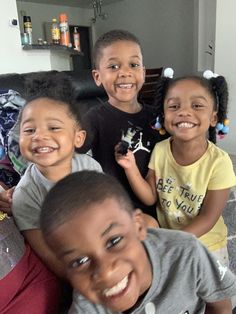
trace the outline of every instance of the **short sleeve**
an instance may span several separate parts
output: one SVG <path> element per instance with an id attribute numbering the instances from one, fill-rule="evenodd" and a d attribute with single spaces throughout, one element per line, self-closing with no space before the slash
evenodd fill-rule
<path id="1" fill-rule="evenodd" d="M 225 266 L 220 263 L 200 242 L 201 241 L 196 241 L 196 247 L 194 251 L 196 253 L 197 263 L 197 271 L 198 271 L 196 284 L 199 297 L 203 299 L 206 302 L 212 302 L 223 299 L 230 298 L 236 294 L 236 276 Z"/>
<path id="2" fill-rule="evenodd" d="M 16 188 L 13 194 L 13 201 L 12 210 L 14 218 L 18 227 L 21 231 L 25 230 L 34 229 L 40 229 L 40 219 L 41 205 L 40 201 L 33 191 L 31 189 L 27 190 L 24 188 L 18 187 L 20 188 Z"/>
<path id="3" fill-rule="evenodd" d="M 225 154 L 216 159 L 213 171 L 209 182 L 208 189 L 209 190 L 215 190 L 219 189 L 230 188 L 235 185 L 236 185 L 236 177 L 233 169 L 233 165 L 231 160 L 228 154 L 225 153 Z"/>

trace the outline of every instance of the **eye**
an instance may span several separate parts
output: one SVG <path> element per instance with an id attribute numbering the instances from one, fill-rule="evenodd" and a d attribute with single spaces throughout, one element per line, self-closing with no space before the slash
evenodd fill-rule
<path id="1" fill-rule="evenodd" d="M 132 63 L 129 65 L 133 68 L 137 68 L 140 67 L 140 64 L 138 63 Z"/>
<path id="2" fill-rule="evenodd" d="M 194 109 L 199 109 L 204 108 L 204 105 L 200 103 L 193 103 L 192 106 Z"/>
<path id="3" fill-rule="evenodd" d="M 60 130 L 61 128 L 57 126 L 51 126 L 50 125 L 49 130 L 54 131 Z"/>
<path id="4" fill-rule="evenodd" d="M 172 103 L 168 105 L 167 104 L 167 109 L 174 111 L 178 109 L 180 108 L 178 107 L 180 107 L 178 103 Z"/>
<path id="5" fill-rule="evenodd" d="M 69 268 L 75 269 L 73 268 L 79 268 L 85 265 L 90 261 L 89 257 L 85 256 L 84 257 L 78 258 L 74 260 L 69 263 Z"/>
<path id="6" fill-rule="evenodd" d="M 106 248 L 109 249 L 119 244 L 123 238 L 122 236 L 116 236 L 112 238 L 107 241 Z"/>
<path id="7" fill-rule="evenodd" d="M 35 132 L 35 128 L 25 128 L 27 129 L 23 129 L 23 133 L 28 134 L 29 135 L 34 133 Z"/>
<path id="8" fill-rule="evenodd" d="M 115 69 L 113 70 L 119 69 L 119 65 L 117 64 L 112 64 L 107 67 L 110 69 Z"/>

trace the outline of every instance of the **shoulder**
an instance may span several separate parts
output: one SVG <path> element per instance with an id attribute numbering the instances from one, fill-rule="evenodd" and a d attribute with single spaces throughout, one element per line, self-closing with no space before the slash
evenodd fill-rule
<path id="1" fill-rule="evenodd" d="M 102 169 L 100 165 L 95 159 L 90 156 L 86 154 L 75 154 L 73 158 L 72 165 L 72 172 L 86 170 L 95 170 L 101 172 L 102 172 Z"/>
<path id="2" fill-rule="evenodd" d="M 92 303 L 84 297 L 78 293 L 74 291 L 73 296 L 73 301 L 70 309 L 69 310 L 68 314 L 82 314 L 86 313 L 101 314 L 113 314 L 113 312 L 105 308 L 101 305 Z"/>

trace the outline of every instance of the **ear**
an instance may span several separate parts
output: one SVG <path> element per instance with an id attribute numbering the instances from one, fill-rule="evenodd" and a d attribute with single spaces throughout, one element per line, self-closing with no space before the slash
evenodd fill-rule
<path id="1" fill-rule="evenodd" d="M 135 226 L 136 234 L 139 239 L 139 240 L 143 241 L 146 237 L 147 232 L 143 215 L 142 211 L 140 209 L 136 209 L 133 214 L 133 219 Z"/>
<path id="2" fill-rule="evenodd" d="M 212 114 L 210 122 L 210 126 L 213 127 L 215 127 L 218 121 L 217 113 L 215 110 Z"/>
<path id="3" fill-rule="evenodd" d="M 102 84 L 100 79 L 100 75 L 99 70 L 92 70 L 92 75 L 97 86 L 101 86 Z"/>
<path id="4" fill-rule="evenodd" d="M 78 148 L 82 147 L 85 141 L 86 135 L 86 131 L 84 130 L 82 130 L 78 128 L 76 131 L 74 143 L 74 145 L 77 149 Z"/>

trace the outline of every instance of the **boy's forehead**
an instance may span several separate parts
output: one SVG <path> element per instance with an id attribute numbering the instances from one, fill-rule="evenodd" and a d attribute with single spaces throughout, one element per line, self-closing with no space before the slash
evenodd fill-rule
<path id="1" fill-rule="evenodd" d="M 101 52 L 101 57 L 106 57 L 110 55 L 118 56 L 124 51 L 125 51 L 127 55 L 130 51 L 135 52 L 133 53 L 139 57 L 142 57 L 142 53 L 139 44 L 136 43 L 132 41 L 124 40 L 117 40 L 104 47 L 103 48 Z"/>

